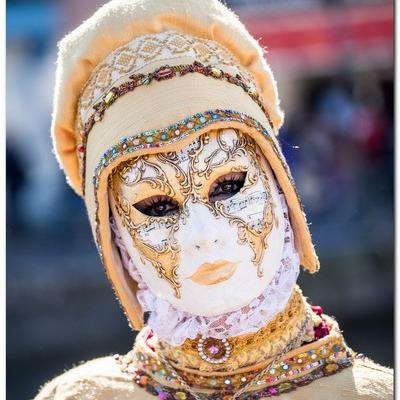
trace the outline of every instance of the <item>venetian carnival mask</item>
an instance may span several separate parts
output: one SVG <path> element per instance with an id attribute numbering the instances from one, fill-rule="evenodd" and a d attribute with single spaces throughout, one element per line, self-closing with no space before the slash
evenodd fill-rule
<path id="1" fill-rule="evenodd" d="M 124 162 L 115 169 L 109 180 L 111 208 L 124 244 L 141 277 L 155 295 L 166 300 L 179 310 L 202 316 L 213 316 L 236 310 L 246 305 L 263 292 L 280 266 L 284 236 L 283 213 L 276 181 L 267 161 L 251 138 L 233 129 L 205 133 L 180 151 L 139 156 Z"/>

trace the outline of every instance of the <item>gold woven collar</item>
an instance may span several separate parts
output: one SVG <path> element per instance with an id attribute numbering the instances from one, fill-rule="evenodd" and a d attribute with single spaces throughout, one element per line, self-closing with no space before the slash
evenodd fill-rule
<path id="1" fill-rule="evenodd" d="M 312 314 L 299 288 L 296 286 L 285 309 L 279 313 L 265 326 L 255 333 L 242 335 L 230 338 L 225 341 L 214 339 L 203 339 L 199 337 L 195 340 L 186 340 L 181 346 L 173 347 L 164 342 L 159 343 L 163 353 L 175 368 L 189 372 L 193 371 L 216 372 L 222 373 L 250 367 L 258 363 L 260 359 L 265 360 L 272 356 L 280 353 L 285 347 L 299 336 L 313 330 L 313 321 L 310 317 Z M 138 349 L 142 347 L 139 338 L 137 344 Z"/>

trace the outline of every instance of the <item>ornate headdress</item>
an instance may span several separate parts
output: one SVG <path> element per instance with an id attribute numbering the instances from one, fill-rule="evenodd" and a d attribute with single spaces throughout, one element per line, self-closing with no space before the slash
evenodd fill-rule
<path id="1" fill-rule="evenodd" d="M 108 176 L 118 164 L 134 156 L 178 150 L 209 129 L 237 128 L 254 139 L 267 159 L 286 198 L 301 265 L 311 272 L 317 271 L 319 266 L 303 209 L 277 138 L 283 119 L 275 82 L 262 50 L 233 12 L 216 0 L 167 0 L 116 0 L 108 3 L 59 43 L 52 132 L 57 157 L 75 191 L 84 198 L 95 238 L 108 277 L 132 325 L 137 329 L 142 326 L 142 311 L 136 297 L 137 284 L 122 267 L 119 254 L 112 240 L 109 221 Z"/>

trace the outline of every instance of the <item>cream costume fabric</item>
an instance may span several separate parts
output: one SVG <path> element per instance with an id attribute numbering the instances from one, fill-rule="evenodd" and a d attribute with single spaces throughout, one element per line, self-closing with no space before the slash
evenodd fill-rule
<path id="1" fill-rule="evenodd" d="M 278 395 L 283 399 L 392 399 L 392 372 L 355 353 L 346 344 L 337 323 L 319 308 L 310 306 L 295 283 L 300 265 L 311 273 L 320 269 L 305 215 L 277 137 L 283 121 L 276 84 L 262 50 L 233 12 L 216 0 L 115 0 L 106 4 L 59 43 L 52 132 L 56 155 L 72 187 L 84 199 L 96 244 L 110 282 L 131 326 L 139 332 L 134 349 L 125 355 L 92 360 L 48 382 L 37 395 L 36 400 L 99 399 L 210 399 L 260 399 Z M 205 218 L 232 228 L 232 240 L 253 256 L 247 279 L 254 284 L 232 289 L 234 272 L 224 276 L 225 292 L 220 280 L 194 286 L 180 276 L 194 256 L 182 266 L 178 261 L 186 250 L 188 234 L 179 236 L 175 228 L 188 222 L 194 233 L 197 225 L 191 219 L 199 209 Z M 248 188 L 263 183 L 265 201 L 248 202 L 249 213 L 262 205 L 262 218 L 256 223 L 227 211 L 227 197 L 240 197 Z M 178 210 L 155 217 L 139 205 L 145 201 Z M 226 179 L 231 192 L 221 200 L 210 201 L 222 184 L 220 178 Z M 168 236 L 154 245 L 149 238 L 154 230 L 170 229 Z M 201 159 L 200 150 L 216 146 L 210 157 L 203 158 L 204 170 L 192 167 Z M 191 303 L 187 286 L 206 294 L 204 304 L 196 298 Z M 202 280 L 220 261 L 202 263 Z M 188 171 L 177 162 L 181 151 L 187 151 Z M 226 171 L 212 184 L 210 167 Z M 232 149 L 223 138 L 225 131 L 234 136 Z M 213 157 L 220 150 L 228 157 L 213 164 Z M 165 195 L 170 179 L 179 187 Z M 150 311 L 149 327 L 144 325 L 143 311 Z M 215 330 L 222 318 L 227 323 L 222 331 Z M 240 166 L 239 154 L 249 162 Z M 215 251 L 223 249 L 215 237 Z M 135 184 L 146 185 L 144 190 L 135 189 Z M 210 242 L 211 234 L 202 237 Z M 233 179 L 242 179 L 240 186 Z"/>

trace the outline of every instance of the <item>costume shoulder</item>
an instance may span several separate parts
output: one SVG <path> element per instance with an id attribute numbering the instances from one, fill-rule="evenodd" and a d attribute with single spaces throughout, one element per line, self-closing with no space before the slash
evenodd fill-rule
<path id="1" fill-rule="evenodd" d="M 65 372 L 44 385 L 34 400 L 107 400 L 111 399 L 116 400 L 151 400 L 155 398 L 149 394 L 135 384 L 129 376 L 121 372 L 113 357 L 109 356 L 95 359 L 82 364 Z"/>
<path id="2" fill-rule="evenodd" d="M 393 370 L 374 363 L 371 359 L 365 359 L 355 359 L 354 365 L 328 377 L 321 378 L 316 380 L 312 383 L 299 388 L 292 392 L 278 396 L 283 400 L 299 400 L 319 398 L 326 400 L 393 400 Z"/>

